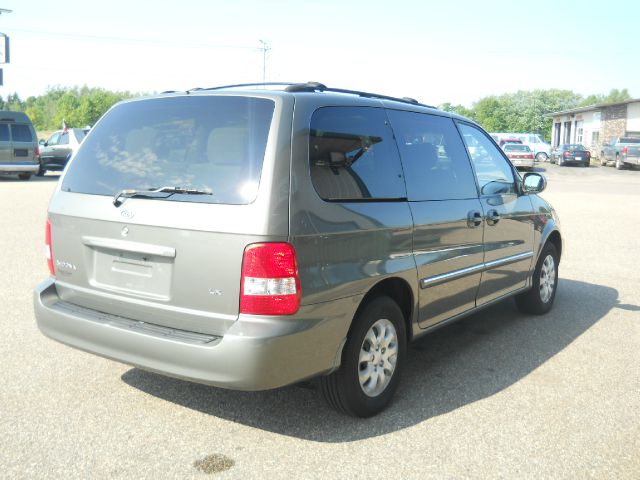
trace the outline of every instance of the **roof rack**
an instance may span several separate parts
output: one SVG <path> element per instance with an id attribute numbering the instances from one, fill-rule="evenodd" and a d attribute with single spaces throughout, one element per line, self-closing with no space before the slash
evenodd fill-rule
<path id="1" fill-rule="evenodd" d="M 196 87 L 188 90 L 187 93 L 197 91 L 210 91 L 234 88 L 269 86 L 285 86 L 285 91 L 290 93 L 311 92 L 329 92 L 356 95 L 361 97 L 393 101 L 431 108 L 437 108 L 433 106 L 420 103 L 415 99 L 408 97 L 401 97 L 403 98 L 382 95 L 373 93 L 353 90 L 335 88 L 331 88 L 321 83 L 312 81 L 304 83 L 280 82 L 271 82 L 236 84 L 205 88 Z M 178 93 L 174 91 L 167 91 L 161 93 Z"/>
<path id="2" fill-rule="evenodd" d="M 388 100 L 422 106 L 430 108 L 436 108 L 433 106 L 419 103 L 417 100 L 407 97 L 401 97 L 403 98 L 382 95 L 373 93 L 353 90 L 334 88 L 327 87 L 323 84 L 316 82 L 309 82 L 305 83 L 292 84 L 286 87 L 285 91 L 294 93 L 299 92 L 325 92 L 323 91 L 356 95 L 361 97 Z"/>
<path id="3" fill-rule="evenodd" d="M 258 82 L 260 83 L 255 83 L 237 84 L 221 86 L 205 88 L 194 88 L 189 91 L 197 91 L 199 90 L 208 91 L 224 89 L 233 88 L 249 87 L 270 86 L 288 86 L 295 85 L 295 83 L 289 82 Z"/>

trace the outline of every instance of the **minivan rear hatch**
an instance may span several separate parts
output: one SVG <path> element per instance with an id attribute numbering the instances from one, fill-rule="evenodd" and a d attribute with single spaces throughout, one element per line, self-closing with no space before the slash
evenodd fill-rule
<path id="1" fill-rule="evenodd" d="M 220 335 L 237 319 L 242 259 L 245 246 L 250 243 L 274 239 L 274 235 L 259 228 L 251 220 L 260 206 L 256 203 L 275 105 L 272 99 L 241 96 L 181 95 L 124 102 L 111 109 L 88 135 L 69 167 L 50 205 L 49 214 L 57 292 L 63 301 L 108 314 L 181 330 Z"/>

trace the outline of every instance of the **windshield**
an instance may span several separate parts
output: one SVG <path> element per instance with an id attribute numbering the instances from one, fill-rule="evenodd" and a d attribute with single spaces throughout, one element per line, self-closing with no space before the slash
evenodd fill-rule
<path id="1" fill-rule="evenodd" d="M 169 186 L 184 190 L 199 190 L 208 192 L 212 195 L 192 195 L 185 192 L 164 196 L 161 200 L 234 204 L 246 204 L 252 202 L 257 194 L 274 104 L 272 100 L 234 96 L 191 96 L 160 98 L 122 103 L 109 111 L 83 143 L 64 178 L 62 190 L 72 192 L 113 196 L 123 190 L 150 190 L 165 186 Z"/>
<path id="2" fill-rule="evenodd" d="M 584 146 L 580 144 L 570 144 L 566 146 L 568 150 L 586 150 Z"/>
<path id="3" fill-rule="evenodd" d="M 83 129 L 79 128 L 74 128 L 73 130 L 75 135 L 78 142 L 79 143 L 81 143 L 84 138 L 85 137 L 87 132 Z"/>
<path id="4" fill-rule="evenodd" d="M 531 148 L 526 145 L 518 144 L 506 144 L 504 147 L 504 151 L 522 151 L 529 152 Z"/>

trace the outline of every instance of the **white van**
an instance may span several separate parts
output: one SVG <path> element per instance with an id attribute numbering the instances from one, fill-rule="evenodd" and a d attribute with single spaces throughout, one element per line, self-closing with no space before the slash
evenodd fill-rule
<path id="1" fill-rule="evenodd" d="M 544 140 L 540 134 L 532 133 L 510 133 L 500 132 L 498 133 L 490 133 L 491 137 L 499 144 L 501 140 L 516 139 L 521 141 L 524 145 L 528 145 L 534 153 L 536 160 L 542 162 L 547 161 L 550 155 L 551 145 Z"/>

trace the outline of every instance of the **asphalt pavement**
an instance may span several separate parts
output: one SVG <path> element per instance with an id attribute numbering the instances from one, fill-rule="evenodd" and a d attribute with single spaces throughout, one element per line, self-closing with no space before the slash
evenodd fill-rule
<path id="1" fill-rule="evenodd" d="M 558 292 L 552 312 L 542 317 L 521 315 L 510 300 L 429 335 L 411 347 L 402 384 L 391 407 L 376 418 L 358 420 L 339 415 L 326 406 L 313 382 L 265 392 L 234 392 L 171 379 L 68 348 L 44 337 L 36 327 L 32 304 L 32 288 L 48 275 L 43 249 L 47 203 L 59 177 L 55 173 L 25 182 L 0 176 L 0 309 L 0 369 L 0 477 L 5 478 L 323 478 L 396 478 L 451 479 L 467 478 L 640 479 L 640 171 L 622 171 L 601 167 L 559 167 L 544 163 L 537 168 L 548 176 L 549 186 L 542 196 L 552 202 L 560 216 L 565 239 Z"/>

